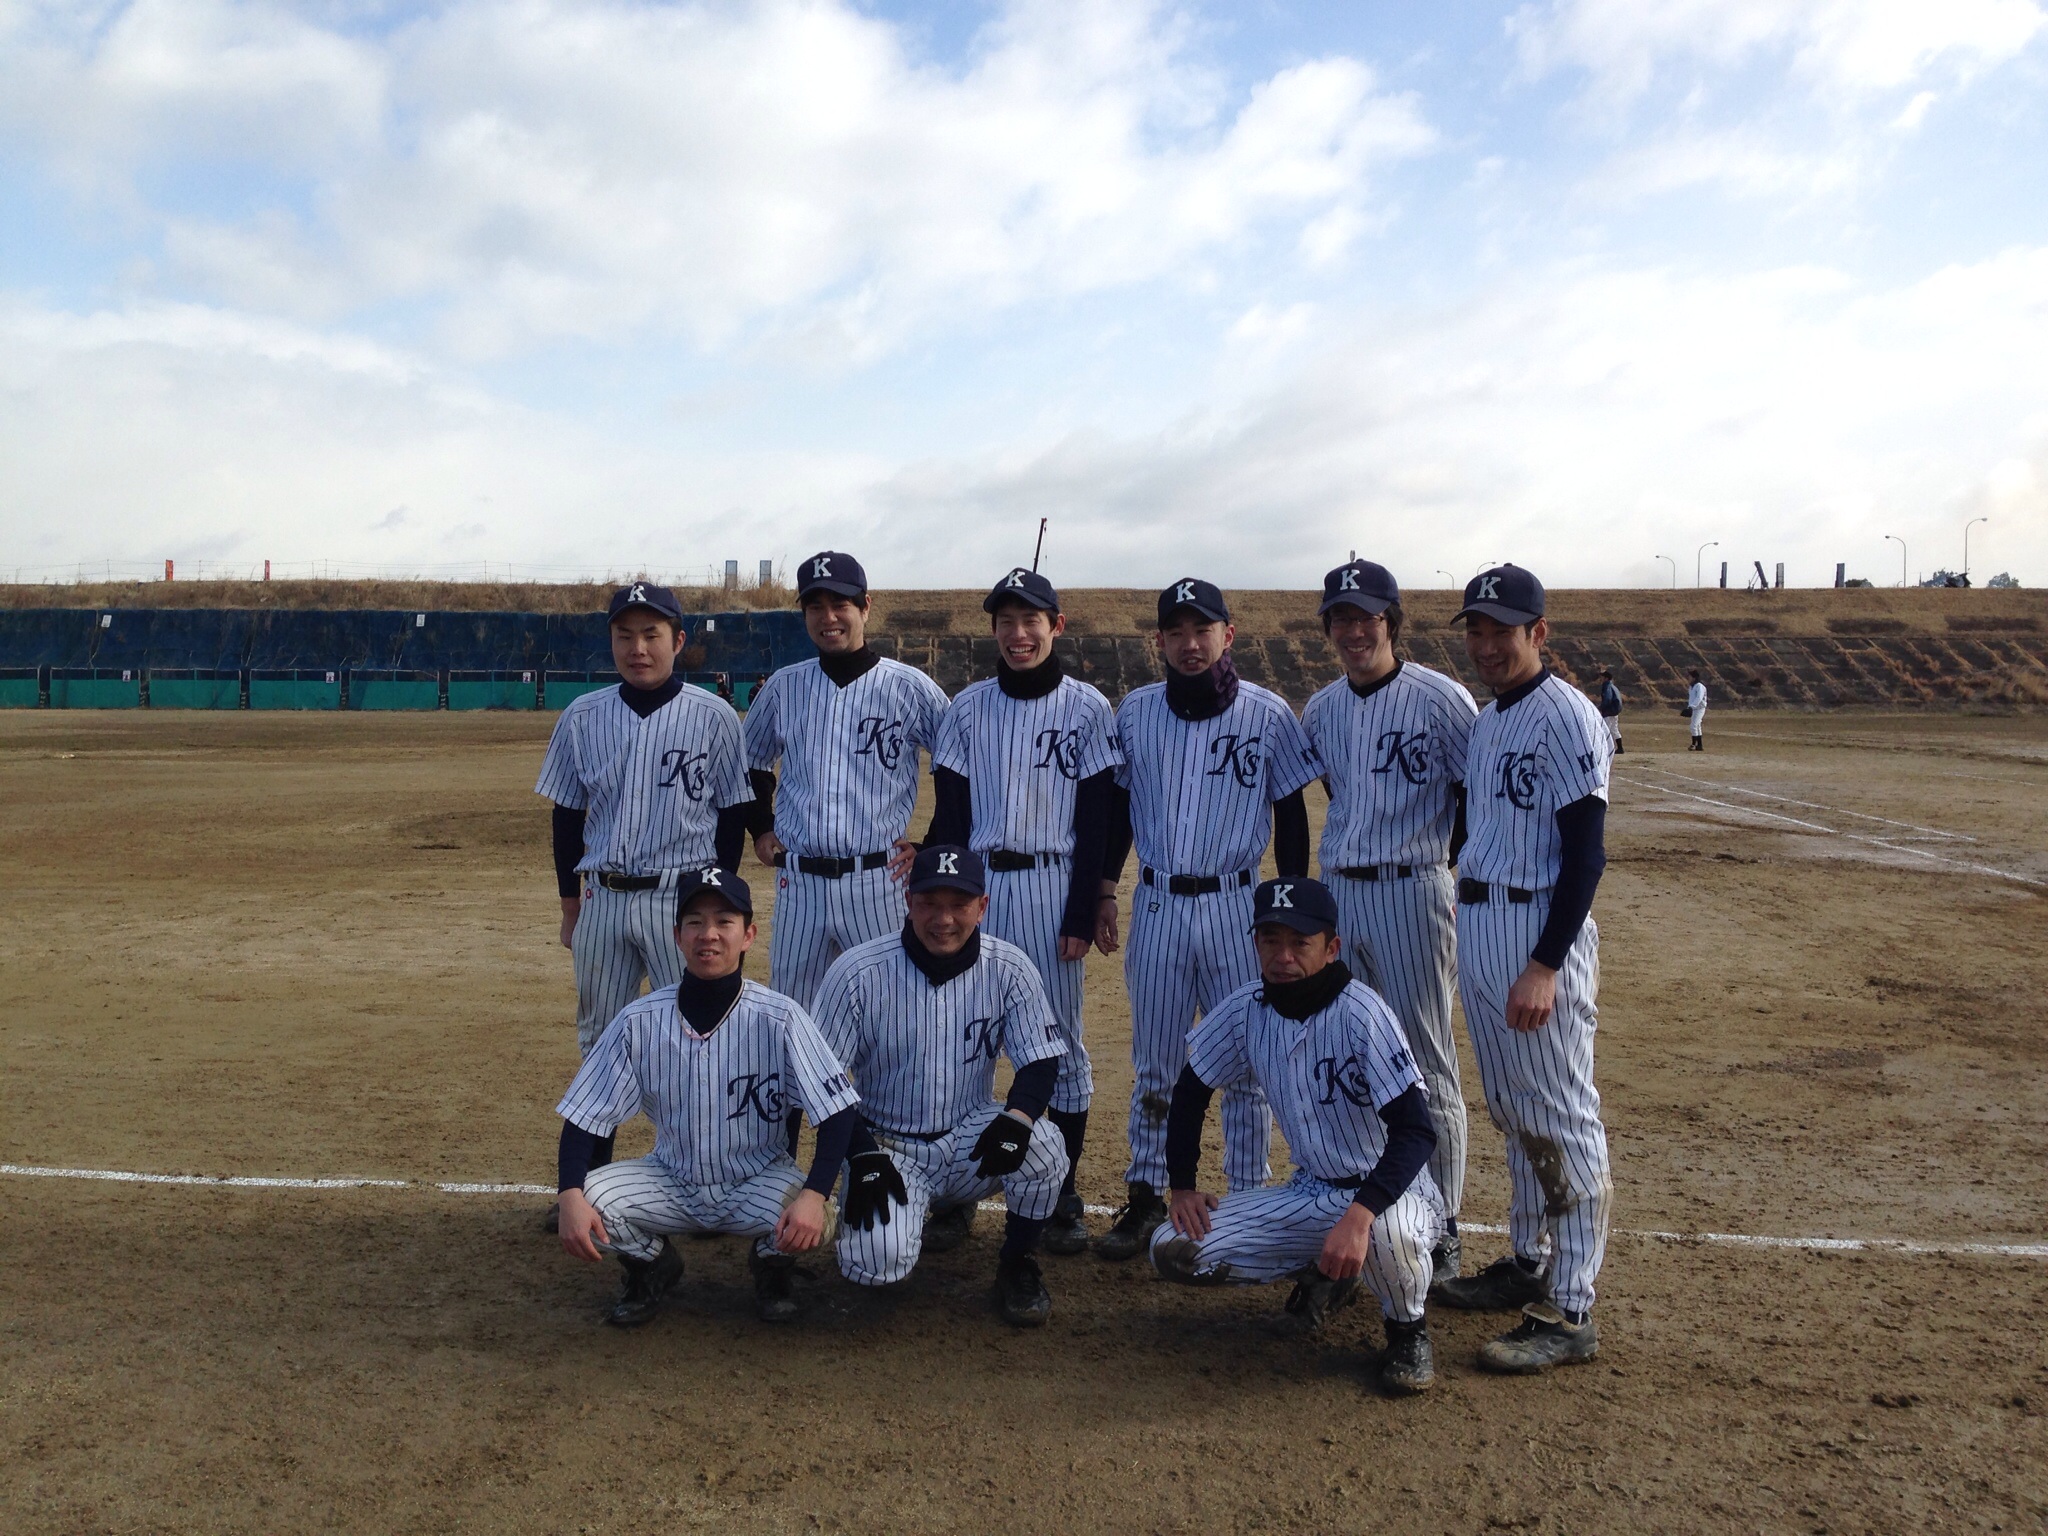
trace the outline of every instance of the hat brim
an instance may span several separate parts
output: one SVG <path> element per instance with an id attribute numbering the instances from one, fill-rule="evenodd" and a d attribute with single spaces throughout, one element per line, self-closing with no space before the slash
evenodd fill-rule
<path id="1" fill-rule="evenodd" d="M 1248 932 L 1255 934 L 1260 927 L 1272 925 L 1284 926 L 1302 934 L 1333 933 L 1337 931 L 1334 921 L 1303 912 L 1273 912 L 1256 918 Z"/>
<path id="2" fill-rule="evenodd" d="M 1175 617 L 1184 612 L 1194 614 L 1205 622 L 1231 623 L 1231 619 L 1227 609 L 1219 612 L 1199 603 L 1185 602 L 1176 604 L 1159 615 L 1158 626 L 1162 630 L 1174 621 Z"/>
<path id="3" fill-rule="evenodd" d="M 693 891 L 679 901 L 677 911 L 678 920 L 687 911 L 690 905 L 703 896 L 711 896 L 726 908 L 752 920 L 754 913 L 750 904 L 743 905 L 722 889 L 711 885 L 704 885 Z"/>
<path id="4" fill-rule="evenodd" d="M 993 615 L 1006 605 L 1018 605 L 1030 607 L 1039 611 L 1056 614 L 1060 611 L 1057 601 L 1046 601 L 1019 589 L 998 588 L 985 599 L 982 608 L 985 613 Z"/>
<path id="5" fill-rule="evenodd" d="M 960 891 L 971 896 L 981 896 L 986 894 L 985 885 L 964 874 L 932 875 L 909 882 L 905 888 L 907 894 L 916 894 L 938 889 L 950 889 Z"/>
<path id="6" fill-rule="evenodd" d="M 868 588 L 863 585 L 834 578 L 809 581 L 798 589 L 797 598 L 799 604 L 807 597 L 815 592 L 824 591 L 851 598 L 859 598 L 867 596 Z"/>
<path id="7" fill-rule="evenodd" d="M 647 612 L 662 620 L 677 624 L 682 624 L 682 616 L 679 611 L 673 612 L 650 603 L 640 602 L 626 604 L 608 613 L 608 622 L 613 622 L 636 610 Z"/>
<path id="8" fill-rule="evenodd" d="M 1319 615 L 1325 615 L 1340 606 L 1356 606 L 1369 615 L 1377 616 L 1383 613 L 1396 599 L 1382 598 L 1356 592 L 1345 592 L 1323 598 L 1318 610 Z"/>
<path id="9" fill-rule="evenodd" d="M 1455 623 L 1475 615 L 1488 617 L 1504 624 L 1519 626 L 1529 624 L 1544 616 L 1541 612 L 1529 612 L 1493 602 L 1481 602 L 1467 605 L 1454 615 L 1451 622 Z"/>

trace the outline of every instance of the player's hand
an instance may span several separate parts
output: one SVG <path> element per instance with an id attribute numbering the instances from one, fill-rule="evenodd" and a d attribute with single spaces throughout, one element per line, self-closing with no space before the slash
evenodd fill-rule
<path id="1" fill-rule="evenodd" d="M 806 1188 L 799 1191 L 783 1211 L 773 1236 L 774 1246 L 783 1253 L 803 1253 L 816 1248 L 822 1240 L 826 1216 L 825 1197 L 813 1189 Z"/>
<path id="2" fill-rule="evenodd" d="M 1184 1237 L 1197 1240 L 1207 1236 L 1212 1226 L 1209 1213 L 1220 1204 L 1219 1196 L 1197 1189 L 1170 1191 L 1169 1218 L 1174 1229 Z"/>
<path id="3" fill-rule="evenodd" d="M 1531 959 L 1509 990 L 1506 1009 L 1506 1022 L 1511 1029 L 1524 1032 L 1532 1032 L 1546 1026 L 1554 1010 L 1556 990 L 1556 971 Z"/>
<path id="4" fill-rule="evenodd" d="M 1032 1134 L 1032 1122 L 1020 1113 L 1006 1109 L 993 1118 L 974 1144 L 972 1154 L 977 1160 L 977 1176 L 984 1179 L 997 1179 L 1015 1172 L 1022 1166 L 1028 1153 Z"/>
<path id="5" fill-rule="evenodd" d="M 773 831 L 769 830 L 758 834 L 754 840 L 754 846 L 757 858 L 764 866 L 773 867 L 777 858 L 787 853 L 787 849 Z"/>
<path id="6" fill-rule="evenodd" d="M 1374 1218 L 1370 1210 L 1354 1201 L 1348 1205 L 1344 1214 L 1327 1235 L 1316 1266 L 1327 1277 L 1336 1280 L 1356 1278 L 1362 1271 Z"/>
<path id="7" fill-rule="evenodd" d="M 560 1191 L 558 1219 L 559 1238 L 564 1251 L 588 1262 L 600 1262 L 603 1256 L 596 1246 L 598 1242 L 609 1243 L 609 1238 L 600 1216 L 580 1188 Z"/>
<path id="8" fill-rule="evenodd" d="M 1100 952 L 1106 955 L 1115 953 L 1119 947 L 1118 918 L 1118 906 L 1116 896 L 1104 895 L 1098 901 L 1096 922 L 1095 943 Z"/>
<path id="9" fill-rule="evenodd" d="M 560 942 L 563 948 L 573 948 L 573 937 L 580 914 L 582 900 L 580 892 L 578 896 L 561 898 L 561 910 Z"/>
<path id="10" fill-rule="evenodd" d="M 906 882 L 918 851 L 917 845 L 906 838 L 899 838 L 893 844 L 887 868 L 892 878 L 900 884 Z"/>
<path id="11" fill-rule="evenodd" d="M 885 1226 L 891 1223 L 890 1201 L 902 1207 L 908 1205 L 908 1192 L 893 1159 L 887 1152 L 878 1149 L 854 1155 L 849 1159 L 846 1190 L 842 1203 L 841 1217 L 846 1226 L 859 1230 L 871 1230 L 878 1221 Z"/>
<path id="12" fill-rule="evenodd" d="M 1064 962 L 1078 961 L 1085 957 L 1090 947 L 1090 940 L 1066 935 L 1062 935 L 1059 942 L 1059 959 Z"/>

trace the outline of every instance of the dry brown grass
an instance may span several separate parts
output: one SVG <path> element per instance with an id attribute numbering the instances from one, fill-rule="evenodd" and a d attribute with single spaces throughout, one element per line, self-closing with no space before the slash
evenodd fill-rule
<path id="1" fill-rule="evenodd" d="M 616 585 L 609 583 L 580 583 L 326 580 L 283 580 L 275 581 L 190 581 L 94 582 L 74 584 L 0 584 L 0 608 L 268 608 L 314 610 L 400 610 L 462 612 L 587 613 L 603 611 Z M 786 608 L 794 602 L 792 590 L 783 585 L 725 587 L 708 585 L 674 587 L 686 613 Z"/>

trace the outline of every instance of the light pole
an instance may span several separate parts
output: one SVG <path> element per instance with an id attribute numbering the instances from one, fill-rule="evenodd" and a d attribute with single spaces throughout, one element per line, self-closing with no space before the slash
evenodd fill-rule
<path id="1" fill-rule="evenodd" d="M 1654 558 L 1663 559 L 1670 563 L 1671 567 L 1671 587 L 1675 589 L 1676 581 L 1676 568 L 1675 559 L 1667 555 L 1655 555 Z"/>
<path id="2" fill-rule="evenodd" d="M 1458 581 L 1454 574 L 1441 568 L 1435 568 L 1435 573 L 1440 574 L 1445 576 L 1453 589 L 1460 589 L 1461 585 Z"/>
<path id="3" fill-rule="evenodd" d="M 1712 547 L 1718 547 L 1718 541 L 1708 541 L 1697 548 L 1696 555 L 1696 589 L 1703 585 L 1702 574 L 1702 559 L 1705 548 Z"/>
<path id="4" fill-rule="evenodd" d="M 1905 541 L 1897 536 L 1887 535 L 1883 537 L 1887 540 L 1901 543 L 1901 588 L 1906 587 L 1907 551 Z"/>
<path id="5" fill-rule="evenodd" d="M 1971 527 L 1980 522 L 1988 522 L 1988 515 L 1983 515 L 1966 522 L 1964 533 L 1964 548 L 1963 575 L 1967 581 L 1969 573 L 1969 533 Z"/>

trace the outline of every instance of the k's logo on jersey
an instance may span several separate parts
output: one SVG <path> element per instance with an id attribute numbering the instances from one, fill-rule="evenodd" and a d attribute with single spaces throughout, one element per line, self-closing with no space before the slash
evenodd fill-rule
<path id="1" fill-rule="evenodd" d="M 1053 768 L 1068 780 L 1077 780 L 1080 757 L 1080 733 L 1078 729 L 1048 728 L 1037 733 L 1034 743 L 1036 758 L 1034 766 L 1038 768 Z"/>
<path id="2" fill-rule="evenodd" d="M 1241 787 L 1256 788 L 1260 778 L 1262 756 L 1259 750 L 1263 738 L 1259 736 L 1240 737 L 1232 732 L 1218 736 L 1210 745 L 1210 755 L 1218 760 L 1215 766 L 1206 771 L 1208 776 L 1232 775 Z"/>
<path id="3" fill-rule="evenodd" d="M 984 1059 L 993 1062 L 1000 1052 L 1003 1032 L 1000 1018 L 979 1018 L 967 1022 L 963 1028 L 964 1043 L 966 1054 L 963 1058 L 963 1064 L 972 1065 Z"/>
<path id="4" fill-rule="evenodd" d="M 1314 1076 L 1320 1092 L 1319 1102 L 1325 1105 L 1333 1104 L 1340 1093 L 1351 1104 L 1362 1107 L 1372 1107 L 1372 1090 L 1365 1071 L 1355 1054 L 1339 1061 L 1335 1058 L 1323 1058 L 1315 1063 Z"/>
<path id="5" fill-rule="evenodd" d="M 729 1080 L 727 1087 L 727 1100 L 733 1107 L 729 1109 L 727 1120 L 742 1119 L 750 1110 L 764 1122 L 780 1124 L 784 1121 L 788 1108 L 778 1071 L 766 1074 L 742 1073 Z"/>
<path id="6" fill-rule="evenodd" d="M 670 749 L 662 754 L 661 761 L 663 772 L 658 781 L 661 788 L 680 787 L 688 798 L 694 801 L 702 800 L 706 791 L 708 778 L 708 752 L 690 752 L 683 749 Z"/>
<path id="7" fill-rule="evenodd" d="M 1391 730 L 1382 734 L 1376 743 L 1377 765 L 1370 771 L 1376 775 L 1386 775 L 1398 770 L 1409 783 L 1418 785 L 1427 782 L 1429 770 L 1429 737 L 1426 731 L 1409 732 L 1401 730 Z"/>
<path id="8" fill-rule="evenodd" d="M 904 727 L 901 719 L 890 720 L 880 716 L 869 716 L 860 720 L 857 729 L 859 743 L 855 756 L 874 756 L 885 769 L 893 771 L 899 765 L 905 746 Z"/>
<path id="9" fill-rule="evenodd" d="M 1536 802 L 1537 774 L 1537 758 L 1534 752 L 1518 753 L 1502 752 L 1497 761 L 1497 781 L 1496 798 L 1506 798 L 1519 809 L 1534 809 Z"/>

